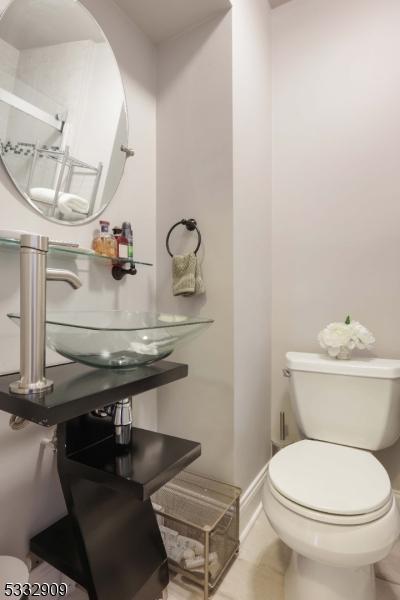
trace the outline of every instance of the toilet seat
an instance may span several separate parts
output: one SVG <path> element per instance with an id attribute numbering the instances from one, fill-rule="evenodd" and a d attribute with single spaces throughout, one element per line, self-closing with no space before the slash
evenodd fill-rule
<path id="1" fill-rule="evenodd" d="M 390 480 L 384 468 L 370 452 L 329 443 L 310 440 L 302 440 L 282 450 L 271 460 L 268 470 L 268 483 L 272 493 L 277 500 L 291 510 L 310 519 L 328 523 L 343 524 L 360 524 L 370 522 L 379 518 L 390 510 L 392 502 L 392 492 Z"/>
<path id="2" fill-rule="evenodd" d="M 391 509 L 393 501 L 392 496 L 388 502 L 379 509 L 366 514 L 343 516 L 344 515 L 331 514 L 307 508 L 288 499 L 277 491 L 272 483 L 268 472 L 267 477 L 267 484 L 274 498 L 282 505 L 298 515 L 311 520 L 329 524 L 349 526 L 350 525 L 360 525 L 372 522 L 382 517 Z"/>

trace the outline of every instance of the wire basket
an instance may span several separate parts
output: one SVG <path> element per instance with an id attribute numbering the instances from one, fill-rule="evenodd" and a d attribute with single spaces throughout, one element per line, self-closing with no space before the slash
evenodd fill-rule
<path id="1" fill-rule="evenodd" d="M 216 587 L 222 578 L 224 573 L 239 551 L 239 506 L 241 490 L 236 487 L 184 471 L 153 495 L 152 500 L 168 556 L 169 564 L 171 570 L 184 576 L 203 587 L 205 600 Z"/>

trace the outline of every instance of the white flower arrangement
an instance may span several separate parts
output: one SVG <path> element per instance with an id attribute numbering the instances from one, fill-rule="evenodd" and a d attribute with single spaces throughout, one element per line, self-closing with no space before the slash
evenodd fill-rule
<path id="1" fill-rule="evenodd" d="M 328 353 L 332 358 L 345 359 L 349 359 L 352 351 L 356 348 L 362 350 L 366 349 L 370 350 L 376 341 L 374 336 L 367 328 L 357 321 L 353 321 L 349 315 L 344 322 L 335 322 L 330 324 L 318 334 L 318 340 L 322 348 L 326 349 Z"/>

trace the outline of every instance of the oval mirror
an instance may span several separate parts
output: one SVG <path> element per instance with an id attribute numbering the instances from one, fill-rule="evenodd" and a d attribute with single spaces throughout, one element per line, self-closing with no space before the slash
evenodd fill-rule
<path id="1" fill-rule="evenodd" d="M 85 7 L 76 0 L 13 0 L 2 14 L 0 21 L 0 153 L 5 168 L 20 192 L 35 210 L 50 220 L 70 225 L 82 224 L 98 217 L 111 201 L 121 180 L 127 155 L 128 127 L 126 104 L 122 80 L 114 54 L 101 28 Z"/>

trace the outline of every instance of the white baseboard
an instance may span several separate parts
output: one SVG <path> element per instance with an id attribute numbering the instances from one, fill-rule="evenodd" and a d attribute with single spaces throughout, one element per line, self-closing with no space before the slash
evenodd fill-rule
<path id="1" fill-rule="evenodd" d="M 262 509 L 262 492 L 267 473 L 268 463 L 267 463 L 252 482 L 242 496 L 240 504 L 240 539 L 242 543 L 249 533 L 260 513 Z"/>

